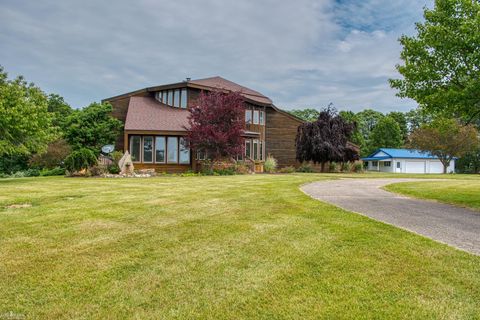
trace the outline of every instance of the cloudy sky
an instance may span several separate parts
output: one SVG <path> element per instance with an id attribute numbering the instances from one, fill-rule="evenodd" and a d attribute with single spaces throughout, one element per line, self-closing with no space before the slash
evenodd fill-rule
<path id="1" fill-rule="evenodd" d="M 82 107 L 93 101 L 149 86 L 181 81 L 188 77 L 194 79 L 218 75 L 261 92 L 271 98 L 277 106 L 287 109 L 310 107 L 321 108 L 331 102 L 339 109 L 361 110 L 368 107 L 387 112 L 393 110 L 407 110 L 416 105 L 414 101 L 404 100 L 395 97 L 395 91 L 389 88 L 387 79 L 399 76 L 395 69 L 401 49 L 396 39 L 402 34 L 414 34 L 414 22 L 422 20 L 422 7 L 432 5 L 430 0 L 306 0 L 286 1 L 264 0 L 172 0 L 107 1 L 93 0 L 71 1 L 46 0 L 42 1 L 2 0 L 0 4 L 0 63 L 12 77 L 21 74 L 44 90 L 62 95 L 73 107 Z"/>

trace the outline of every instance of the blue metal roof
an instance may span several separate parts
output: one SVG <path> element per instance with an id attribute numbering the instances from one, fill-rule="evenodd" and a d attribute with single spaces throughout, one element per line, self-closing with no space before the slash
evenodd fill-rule
<path id="1" fill-rule="evenodd" d="M 366 161 L 377 160 L 375 159 L 381 160 L 387 158 L 403 158 L 426 159 L 438 159 L 438 157 L 432 155 L 415 149 L 402 149 L 384 148 L 380 148 L 366 158 L 362 158 L 362 160 Z M 380 152 L 384 152 L 383 153 L 387 154 L 387 157 L 383 156 L 375 157 L 375 155 Z"/>
<path id="2" fill-rule="evenodd" d="M 389 156 L 382 156 L 380 157 L 366 157 L 361 159 L 364 161 L 376 161 L 388 159 L 389 159 L 393 158 Z"/>

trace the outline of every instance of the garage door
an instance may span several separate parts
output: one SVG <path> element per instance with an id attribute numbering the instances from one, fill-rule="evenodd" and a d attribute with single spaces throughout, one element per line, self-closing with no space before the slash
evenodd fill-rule
<path id="1" fill-rule="evenodd" d="M 406 172 L 409 173 L 425 173 L 425 161 L 407 161 L 406 164 Z"/>
<path id="2" fill-rule="evenodd" d="M 443 173 L 443 166 L 441 162 L 439 161 L 430 161 L 430 173 Z"/>

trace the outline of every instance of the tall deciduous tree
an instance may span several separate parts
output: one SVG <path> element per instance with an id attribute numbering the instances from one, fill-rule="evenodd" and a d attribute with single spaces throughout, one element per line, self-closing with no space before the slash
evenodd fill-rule
<path id="1" fill-rule="evenodd" d="M 430 124 L 421 127 L 413 132 L 410 136 L 409 146 L 427 152 L 438 157 L 444 167 L 444 174 L 446 172 L 451 160 L 455 157 L 460 157 L 478 148 L 479 144 L 478 132 L 473 125 L 460 125 L 456 120 L 450 119 L 440 119 L 433 120 Z"/>
<path id="2" fill-rule="evenodd" d="M 397 122 L 392 117 L 386 116 L 379 121 L 372 131 L 370 136 L 369 153 L 370 153 L 379 148 L 397 148 L 403 145 L 404 139 L 403 141 L 401 130 Z"/>
<path id="3" fill-rule="evenodd" d="M 387 117 L 390 117 L 396 121 L 400 129 L 401 134 L 403 143 L 407 138 L 408 134 L 408 125 L 406 115 L 405 113 L 396 111 L 394 111 L 387 114 Z"/>
<path id="4" fill-rule="evenodd" d="M 296 139 L 296 157 L 299 162 L 310 161 L 316 163 L 320 163 L 322 167 L 323 172 L 325 163 L 333 161 L 340 161 L 344 162 L 358 160 L 358 155 L 357 151 L 348 145 L 348 141 L 352 134 L 355 128 L 354 124 L 347 121 L 337 114 L 335 109 L 328 107 L 321 112 L 317 120 L 313 122 L 306 122 L 298 127 Z"/>
<path id="5" fill-rule="evenodd" d="M 108 144 L 113 144 L 122 127 L 121 121 L 111 116 L 112 106 L 108 103 L 93 103 L 83 109 L 74 111 L 68 118 L 65 125 L 65 138 L 70 145 L 75 149 L 87 148 L 91 150 L 97 155 L 100 151 L 102 146 Z"/>
<path id="6" fill-rule="evenodd" d="M 417 36 L 402 36 L 399 41 L 403 46 L 401 57 L 405 64 L 397 66 L 398 71 L 403 75 L 403 79 L 390 80 L 391 86 L 399 90 L 398 96 L 411 98 L 415 100 L 433 114 L 442 114 L 461 118 L 468 123 L 480 116 L 480 2 L 476 0 L 436 0 L 434 9 L 425 9 L 424 14 L 425 22 L 416 24 Z"/>
<path id="7" fill-rule="evenodd" d="M 0 156 L 20 154 L 28 154 L 38 152 L 44 150 L 49 142 L 55 138 L 55 131 L 52 127 L 52 120 L 47 108 L 47 99 L 45 94 L 37 87 L 31 83 L 27 83 L 21 76 L 13 80 L 9 80 L 6 73 L 0 66 Z"/>
<path id="8" fill-rule="evenodd" d="M 195 107 L 189 109 L 190 113 L 188 118 L 189 124 L 187 138 L 187 143 L 192 149 L 206 151 L 209 157 L 213 162 L 223 158 L 233 157 L 243 153 L 244 147 L 244 139 L 242 135 L 245 126 L 244 113 L 245 108 L 244 99 L 239 93 L 233 92 L 227 93 L 219 91 L 212 91 L 207 93 L 202 92 L 195 103 Z"/>
<path id="9" fill-rule="evenodd" d="M 65 102 L 64 98 L 57 94 L 49 94 L 47 103 L 48 107 L 48 111 L 52 114 L 52 119 L 53 117 L 52 124 L 55 126 L 60 128 L 62 135 L 65 130 L 65 126 L 67 122 L 68 117 L 73 111 L 69 104 Z"/>
<path id="10" fill-rule="evenodd" d="M 360 130 L 359 121 L 357 116 L 354 112 L 350 111 L 339 111 L 339 116 L 349 123 L 354 124 L 355 128 L 349 140 L 353 143 L 357 145 L 362 149 L 365 147 L 366 143 L 365 139 L 362 134 Z"/>

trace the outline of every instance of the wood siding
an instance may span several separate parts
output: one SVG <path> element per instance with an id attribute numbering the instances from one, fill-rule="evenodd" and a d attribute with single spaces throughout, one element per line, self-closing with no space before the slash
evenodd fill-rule
<path id="1" fill-rule="evenodd" d="M 276 110 L 272 108 L 266 108 L 266 155 L 272 155 L 277 161 L 279 167 L 292 166 L 298 166 L 299 164 L 296 160 L 296 155 L 295 140 L 298 126 L 303 122 L 290 116 L 284 112 Z"/>

